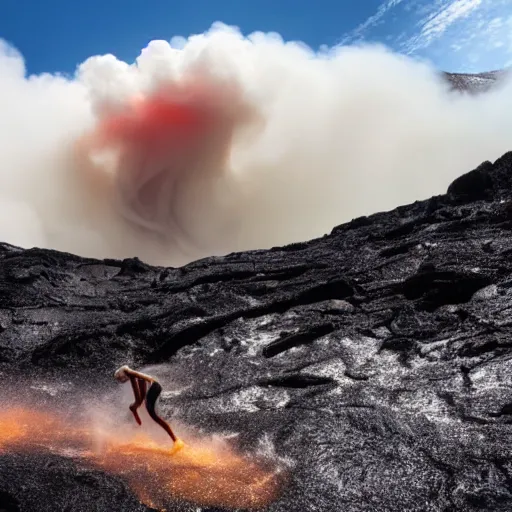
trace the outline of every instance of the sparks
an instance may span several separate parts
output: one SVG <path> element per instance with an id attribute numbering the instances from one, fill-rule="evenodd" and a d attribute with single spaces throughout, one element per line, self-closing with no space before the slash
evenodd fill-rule
<path id="1" fill-rule="evenodd" d="M 107 430 L 99 432 L 87 425 L 73 425 L 47 413 L 21 408 L 14 408 L 3 411 L 0 421 L 0 453 L 40 451 L 44 450 L 66 456 L 71 452 L 85 463 L 125 478 L 141 502 L 149 506 L 164 508 L 170 501 L 180 500 L 204 506 L 217 506 L 231 508 L 257 509 L 267 505 L 278 497 L 284 478 L 279 469 L 267 467 L 255 459 L 250 459 L 238 454 L 226 444 L 221 445 L 212 443 L 205 439 L 186 443 L 185 447 L 172 455 L 172 447 L 158 443 L 141 431 L 126 438 Z M 101 436 L 101 448 L 94 449 L 94 440 Z"/>

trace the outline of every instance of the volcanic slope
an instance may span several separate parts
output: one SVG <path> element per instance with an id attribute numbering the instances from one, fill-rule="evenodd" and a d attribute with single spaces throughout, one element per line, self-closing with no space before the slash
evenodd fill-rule
<path id="1" fill-rule="evenodd" d="M 3 244 L 0 253 L 0 368 L 4 393 L 0 423 L 0 508 L 10 511 L 97 510 L 146 510 L 156 507 L 187 511 L 221 511 L 258 503 L 267 511 L 509 511 L 512 507 L 512 318 L 512 152 L 493 163 L 486 162 L 453 182 L 445 195 L 355 220 L 334 229 L 327 237 L 284 247 L 199 260 L 181 268 L 152 268 L 135 259 L 98 261 L 46 250 L 23 250 Z M 101 410 L 112 420 L 130 423 L 128 390 L 121 396 L 112 372 L 123 363 L 158 375 L 164 387 L 160 408 L 185 440 L 225 434 L 253 463 L 260 455 L 268 466 L 237 474 L 238 488 L 223 480 L 216 465 L 201 465 L 201 477 L 194 480 L 190 465 L 167 475 L 156 458 L 153 465 L 115 452 L 100 465 L 92 465 L 76 422 L 86 423 Z M 230 468 L 249 468 L 230 455 Z M 275 485 L 268 479 L 250 480 L 258 474 L 275 475 Z"/>

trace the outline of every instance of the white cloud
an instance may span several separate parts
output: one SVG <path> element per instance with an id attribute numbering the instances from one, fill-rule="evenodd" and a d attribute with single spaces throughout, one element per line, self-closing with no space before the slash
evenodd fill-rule
<path id="1" fill-rule="evenodd" d="M 453 2 L 430 19 L 425 24 L 422 30 L 422 36 L 429 40 L 439 37 L 445 32 L 448 27 L 461 18 L 466 16 L 475 9 L 481 5 L 481 0 L 455 0 Z"/>
<path id="2" fill-rule="evenodd" d="M 378 48 L 345 48 L 317 56 L 307 49 L 261 33 L 245 37 L 233 29 L 219 28 L 187 39 L 179 52 L 163 41 L 152 41 L 132 65 L 110 56 L 93 56 L 80 66 L 76 77 L 68 79 L 48 75 L 26 78 L 22 58 L 8 48 L 0 51 L 0 240 L 28 247 L 41 246 L 96 257 L 122 258 L 135 256 L 158 265 L 180 265 L 193 259 L 247 249 L 260 249 L 321 236 L 343 221 L 442 193 L 454 178 L 487 160 L 494 160 L 510 149 L 512 134 L 512 85 L 488 95 L 465 97 L 450 94 L 433 69 Z"/>
<path id="3" fill-rule="evenodd" d="M 503 67 L 512 53 L 512 16 L 510 16 L 511 0 L 383 0 L 376 11 L 355 29 L 342 37 L 341 44 L 359 43 L 365 40 L 379 40 L 395 50 L 405 54 L 435 61 L 437 65 L 448 70 L 456 69 L 475 72 Z"/>
<path id="4" fill-rule="evenodd" d="M 341 45 L 360 40 L 368 30 L 373 27 L 382 20 L 389 11 L 403 2 L 405 0 L 385 0 L 379 7 L 377 11 L 352 31 L 344 35 L 340 43 Z"/>
<path id="5" fill-rule="evenodd" d="M 454 0 L 443 4 L 440 8 L 436 9 L 420 22 L 421 30 L 419 34 L 412 37 L 406 44 L 407 53 L 412 53 L 422 48 L 427 47 L 442 36 L 447 30 L 451 26 L 456 22 L 468 16 L 482 4 L 482 0 Z"/>
<path id="6" fill-rule="evenodd" d="M 508 43 L 507 54 L 512 55 L 512 16 L 511 14 L 504 25 L 506 29 L 508 36 Z M 512 66 L 512 61 L 511 61 L 507 63 L 507 67 Z"/>

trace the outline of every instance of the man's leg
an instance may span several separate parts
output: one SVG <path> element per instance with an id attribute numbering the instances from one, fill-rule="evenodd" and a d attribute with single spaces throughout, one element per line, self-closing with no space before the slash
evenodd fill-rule
<path id="1" fill-rule="evenodd" d="M 157 382 L 153 382 L 150 387 L 147 393 L 146 400 L 146 407 L 149 414 L 151 418 L 163 428 L 169 435 L 174 442 L 176 442 L 177 438 L 170 426 L 166 421 L 159 417 L 155 410 L 155 405 L 158 398 L 162 390 L 161 385 Z"/>
<path id="2" fill-rule="evenodd" d="M 137 423 L 141 426 L 141 421 L 139 416 L 137 410 L 142 404 L 146 396 L 146 381 L 132 377 L 130 379 L 135 398 L 135 402 L 129 406 L 130 410 L 133 414 Z"/>

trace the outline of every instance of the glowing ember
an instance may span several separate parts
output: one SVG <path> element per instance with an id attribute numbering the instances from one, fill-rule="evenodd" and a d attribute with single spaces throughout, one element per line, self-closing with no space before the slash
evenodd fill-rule
<path id="1" fill-rule="evenodd" d="M 0 417 L 0 451 L 3 451 L 3 448 L 10 443 L 17 442 L 21 439 L 25 438 L 27 430 L 26 418 L 24 416 L 23 411 L 11 410 L 3 413 Z"/>
<path id="2" fill-rule="evenodd" d="M 65 455 L 72 449 L 84 460 L 104 470 L 121 476 L 127 480 L 142 502 L 150 506 L 163 508 L 171 500 L 179 499 L 200 505 L 252 509 L 264 506 L 277 498 L 283 478 L 275 469 L 264 468 L 261 464 L 238 455 L 226 445 L 215 444 L 205 440 L 187 444 L 180 450 L 172 455 L 172 445 L 161 446 L 144 433 L 139 433 L 128 439 L 119 440 L 113 433 L 102 433 L 102 450 L 93 450 L 93 441 L 99 434 L 87 426 L 76 427 L 59 420 L 51 415 L 34 411 L 17 408 L 3 411 L 0 421 L 0 451 L 33 451 L 43 449 Z"/>

